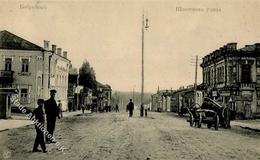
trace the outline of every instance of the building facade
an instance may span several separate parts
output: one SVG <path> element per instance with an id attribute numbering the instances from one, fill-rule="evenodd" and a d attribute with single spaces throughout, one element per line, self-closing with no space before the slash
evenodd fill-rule
<path id="1" fill-rule="evenodd" d="M 14 88 L 18 89 L 19 93 L 19 100 L 21 104 L 26 106 L 30 108 L 35 108 L 36 104 L 38 98 L 42 98 L 46 99 L 49 98 L 49 89 L 55 89 L 58 91 L 56 100 L 60 99 L 62 101 L 64 109 L 67 108 L 67 100 L 66 102 L 68 83 L 67 84 L 68 73 L 68 69 L 70 62 L 67 58 L 67 52 L 63 55 L 58 55 L 56 52 L 56 45 L 53 46 L 52 50 L 49 50 L 49 42 L 44 40 L 44 47 L 41 47 L 7 31 L 1 31 L 0 34 L 0 77 L 0 88 Z"/>
<path id="2" fill-rule="evenodd" d="M 152 111 L 174 112 L 179 113 L 183 112 L 183 109 L 191 107 L 195 103 L 194 99 L 195 95 L 195 91 L 193 86 L 191 85 L 186 87 L 183 86 L 181 87 L 177 90 L 163 90 L 157 91 L 157 93 L 152 95 L 152 102 L 151 107 Z M 196 104 L 197 102 L 200 106 L 202 104 L 203 100 L 203 91 L 202 91 L 200 86 L 199 85 L 196 91 Z"/>
<path id="3" fill-rule="evenodd" d="M 223 105 L 230 105 L 232 109 L 236 111 L 239 118 L 251 118 L 260 116 L 260 44 L 258 43 L 251 45 L 247 45 L 241 49 L 237 49 L 237 43 L 228 43 L 228 44 L 216 50 L 204 57 L 201 66 L 203 70 L 203 84 L 207 89 L 207 94 L 214 99 L 219 103 Z"/>
<path id="4" fill-rule="evenodd" d="M 97 94 L 96 98 L 97 107 L 99 111 L 104 111 L 108 106 L 111 110 L 111 100 L 112 90 L 110 85 L 106 84 L 107 85 L 102 84 L 99 82 L 97 82 Z"/>

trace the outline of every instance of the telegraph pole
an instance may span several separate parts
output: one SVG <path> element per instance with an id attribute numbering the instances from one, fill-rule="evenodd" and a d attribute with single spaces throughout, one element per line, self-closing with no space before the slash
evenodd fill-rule
<path id="1" fill-rule="evenodd" d="M 135 85 L 133 88 L 133 97 L 132 95 L 133 99 L 133 102 L 135 102 Z"/>
<path id="2" fill-rule="evenodd" d="M 142 57 L 141 55 L 142 61 L 141 59 L 142 66 L 142 70 L 141 77 L 142 75 L 141 90 L 141 104 L 143 104 L 144 90 L 144 29 L 148 29 L 149 28 L 148 23 L 148 19 L 147 17 L 145 21 L 144 18 L 144 13 L 142 16 Z M 145 23 L 146 20 L 146 25 Z"/>
<path id="3" fill-rule="evenodd" d="M 197 82 L 198 68 L 198 64 L 201 60 L 197 54 L 194 58 L 192 56 L 191 61 L 191 65 L 194 66 L 195 66 L 195 75 L 194 90 L 194 104 L 198 103 L 197 102 L 197 98 L 196 100 L 197 95 L 196 97 L 197 91 Z"/>
<path id="4" fill-rule="evenodd" d="M 197 70 L 198 60 L 198 56 L 196 56 L 195 67 L 195 78 L 194 91 L 194 103 L 196 106 L 197 101 L 196 103 L 196 99 L 197 95 L 196 97 L 197 89 Z"/>

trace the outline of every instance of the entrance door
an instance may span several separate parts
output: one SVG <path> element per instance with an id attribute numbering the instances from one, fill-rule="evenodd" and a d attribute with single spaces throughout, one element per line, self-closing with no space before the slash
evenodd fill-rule
<path id="1" fill-rule="evenodd" d="M 244 102 L 244 106 L 245 116 L 246 119 L 249 118 L 253 117 L 252 116 L 251 103 L 252 102 Z"/>
<path id="2" fill-rule="evenodd" d="M 0 94 L 0 119 L 6 118 L 6 99 L 4 94 Z"/>

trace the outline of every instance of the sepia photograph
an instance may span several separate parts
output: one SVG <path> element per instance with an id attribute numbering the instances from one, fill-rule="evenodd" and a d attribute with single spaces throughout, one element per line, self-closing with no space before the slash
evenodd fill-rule
<path id="1" fill-rule="evenodd" d="M 0 5 L 0 160 L 159 160 L 260 160 L 260 1 L 256 0 L 108 0 L 1 0 Z"/>

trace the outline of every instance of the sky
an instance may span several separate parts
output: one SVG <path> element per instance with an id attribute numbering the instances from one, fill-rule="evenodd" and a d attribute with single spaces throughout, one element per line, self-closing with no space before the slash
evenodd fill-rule
<path id="1" fill-rule="evenodd" d="M 198 0 L 194 1 L 190 0 L 155 0 L 151 1 L 145 0 L 85 0 L 76 0 L 72 1 L 64 0 L 54 1 L 28 0 L 24 1 L 10 0 L 2 0 L 0 7 L 0 30 L 7 30 L 17 35 L 38 45 L 43 46 L 43 40 L 49 40 L 51 44 L 55 44 L 68 52 L 68 57 L 71 61 L 74 67 L 80 67 L 84 59 L 88 60 L 95 71 L 97 80 L 105 84 L 110 84 L 113 90 L 123 91 L 140 90 L 141 86 L 141 41 L 142 13 L 149 19 L 149 29 L 145 30 L 144 37 L 144 61 L 145 81 L 144 90 L 147 92 L 157 92 L 158 85 L 160 89 L 177 89 L 181 86 L 186 86 L 194 83 L 195 79 L 195 70 L 194 59 L 198 54 L 200 63 L 202 57 L 230 42 L 237 42 L 240 49 L 243 45 L 258 43 L 260 42 L 260 1 L 254 0 Z M 201 67 L 198 67 L 198 82 L 201 83 L 202 79 L 202 72 Z M 177 11 L 175 7 L 181 7 L 183 11 Z"/>

